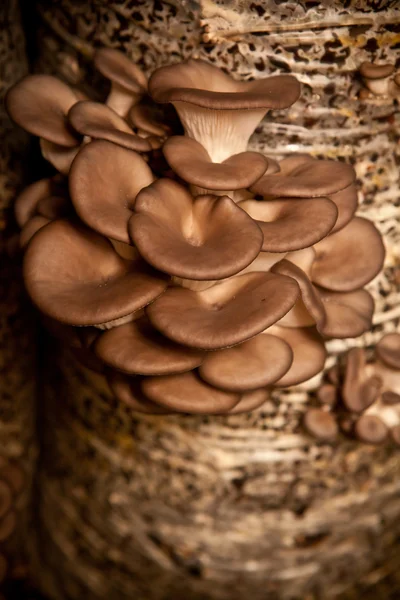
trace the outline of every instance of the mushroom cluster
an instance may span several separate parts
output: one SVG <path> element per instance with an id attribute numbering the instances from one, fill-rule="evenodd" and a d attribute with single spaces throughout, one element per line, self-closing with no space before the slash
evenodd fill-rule
<path id="1" fill-rule="evenodd" d="M 32 185 L 18 198 L 16 206 L 26 245 L 24 276 L 27 290 L 54 333 L 63 339 L 88 366 L 105 372 L 113 392 L 135 410 L 153 413 L 181 412 L 215 414 L 245 412 L 264 403 L 270 386 L 285 387 L 304 382 L 323 370 L 326 354 L 324 338 L 359 336 L 370 328 L 374 302 L 363 286 L 375 277 L 383 265 L 384 248 L 380 234 L 370 221 L 356 216 L 357 198 L 354 169 L 348 164 L 296 154 L 279 161 L 247 149 L 250 136 L 269 110 L 290 107 L 300 96 L 300 85 L 292 75 L 281 75 L 255 81 L 237 81 L 214 66 L 195 59 L 155 70 L 148 83 L 136 67 L 115 50 L 98 50 L 95 66 L 113 82 L 105 104 L 80 99 L 76 92 L 52 77 L 31 76 L 18 83 L 7 96 L 10 115 L 27 130 L 41 137 L 43 153 L 64 176 L 69 192 L 60 189 L 59 175 Z M 169 104 L 175 108 L 175 117 L 167 118 Z M 181 131 L 175 129 L 178 113 Z"/>
<path id="2" fill-rule="evenodd" d="M 17 519 L 17 514 L 15 505 L 17 496 L 20 494 L 24 483 L 24 475 L 21 469 L 13 462 L 7 460 L 0 456 L 0 548 L 2 548 L 5 541 L 9 539 L 16 527 Z M 8 563 L 6 556 L 0 551 L 0 585 L 7 575 Z"/>
<path id="3" fill-rule="evenodd" d="M 309 409 L 305 416 L 304 425 L 309 432 L 320 439 L 328 441 L 337 438 L 340 432 L 346 436 L 350 436 L 366 443 L 380 444 L 391 440 L 395 445 L 400 445 L 400 333 L 391 333 L 383 336 L 374 349 L 374 355 L 368 358 L 366 349 L 360 348 L 353 348 L 344 356 L 340 362 L 328 371 L 326 380 L 320 387 L 316 395 L 321 407 Z"/>
<path id="4" fill-rule="evenodd" d="M 396 71 L 395 65 L 389 63 L 383 64 L 378 64 L 370 62 L 363 62 L 361 65 L 359 70 L 364 86 L 360 93 L 360 99 L 365 100 L 372 96 L 381 96 L 398 98 L 400 95 L 400 73 Z"/>

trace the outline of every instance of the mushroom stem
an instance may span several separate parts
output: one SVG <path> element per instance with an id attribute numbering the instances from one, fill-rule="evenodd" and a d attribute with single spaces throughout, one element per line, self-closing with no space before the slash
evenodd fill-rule
<path id="1" fill-rule="evenodd" d="M 141 94 L 135 93 L 132 91 L 128 91 L 114 82 L 111 84 L 111 89 L 106 101 L 107 106 L 113 109 L 117 114 L 123 118 L 126 118 L 127 115 L 132 106 L 138 103 L 141 97 Z"/>
<path id="2" fill-rule="evenodd" d="M 265 108 L 258 109 L 216 110 L 205 108 L 187 102 L 175 101 L 173 103 L 178 113 L 187 136 L 199 142 L 207 151 L 213 162 L 220 163 L 231 156 L 245 151 L 250 137 L 257 126 L 267 112 Z"/>

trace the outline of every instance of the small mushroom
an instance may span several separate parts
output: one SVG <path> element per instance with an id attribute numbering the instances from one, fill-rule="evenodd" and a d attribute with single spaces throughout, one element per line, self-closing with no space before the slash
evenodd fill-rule
<path id="1" fill-rule="evenodd" d="M 136 135 L 124 119 L 117 114 L 112 108 L 101 103 L 89 101 L 81 101 L 74 104 L 68 114 L 68 119 L 72 127 L 81 134 L 94 139 L 100 139 L 109 141 L 122 146 L 126 148 L 140 152 L 148 152 L 153 148 L 148 140 Z"/>
<path id="2" fill-rule="evenodd" d="M 27 290 L 33 301 L 43 313 L 64 323 L 79 326 L 100 325 L 128 316 L 142 308 L 164 292 L 167 286 L 167 279 L 144 264 L 139 260 L 128 262 L 119 257 L 108 240 L 85 227 L 65 220 L 59 220 L 50 223 L 36 234 L 30 243 L 24 259 L 24 279 Z"/>
<path id="3" fill-rule="evenodd" d="M 391 368 L 400 370 L 400 333 L 391 333 L 383 336 L 377 344 L 375 349 L 377 357 L 386 365 Z M 400 379 L 400 373 L 399 376 Z"/>
<path id="4" fill-rule="evenodd" d="M 177 110 L 187 136 L 199 142 L 207 151 L 213 162 L 220 163 L 231 156 L 246 150 L 249 137 L 269 109 L 279 109 L 288 107 L 298 99 L 300 92 L 300 84 L 295 78 L 289 75 L 276 76 L 256 81 L 236 81 L 216 67 L 203 61 L 191 59 L 185 62 L 157 69 L 152 75 L 149 81 L 149 93 L 157 103 L 172 103 Z"/>
<path id="5" fill-rule="evenodd" d="M 321 409 L 313 408 L 309 408 L 305 414 L 304 419 L 304 426 L 311 435 L 322 441 L 332 441 L 337 437 L 339 429 L 336 421 L 334 417 L 330 412 Z"/>
<path id="6" fill-rule="evenodd" d="M 186 136 L 173 136 L 168 139 L 163 147 L 164 156 L 171 167 L 182 179 L 190 184 L 209 190 L 216 191 L 238 190 L 243 188 L 247 188 L 260 178 L 268 168 L 268 158 L 257 152 L 244 152 L 230 157 L 220 163 L 214 163 L 205 148 L 198 142 Z"/>
<path id="7" fill-rule="evenodd" d="M 332 292 L 316 286 L 315 287 L 324 306 L 326 319 L 324 324 L 319 330 L 326 337 L 339 339 L 357 337 L 370 330 L 372 325 L 372 320 L 374 309 L 374 301 L 371 295 L 367 290 L 361 289 L 351 292 Z"/>
<path id="8" fill-rule="evenodd" d="M 336 386 L 331 383 L 325 383 L 319 387 L 316 394 L 318 400 L 321 404 L 326 406 L 333 407 L 336 405 L 338 398 L 338 391 Z"/>
<path id="9" fill-rule="evenodd" d="M 107 105 L 123 118 L 127 115 L 132 105 L 137 103 L 146 92 L 147 86 L 147 81 L 146 77 L 140 69 L 126 57 L 123 53 L 111 48 L 102 48 L 95 51 L 94 64 L 98 71 L 105 77 L 111 81 L 111 90 L 106 100 Z"/>
<path id="10" fill-rule="evenodd" d="M 143 318 L 109 330 L 100 337 L 95 348 L 97 355 L 106 363 L 112 367 L 125 373 L 147 375 L 164 375 L 184 372 L 194 369 L 200 365 L 204 357 L 204 352 L 179 345 L 166 338 L 152 327 L 147 320 Z"/>
<path id="11" fill-rule="evenodd" d="M 152 401 L 160 405 L 171 409 L 175 411 L 196 414 L 221 414 L 226 412 L 233 408 L 240 400 L 240 394 L 236 393 L 231 393 L 214 388 L 203 381 L 193 372 L 181 374 L 157 377 L 150 377 L 144 378 L 141 382 L 141 389 L 145 396 Z"/>
<path id="12" fill-rule="evenodd" d="M 293 279 L 276 274 L 255 272 L 234 277 L 198 293 L 185 288 L 169 288 L 164 295 L 147 308 L 146 312 L 153 326 L 174 341 L 192 347 L 209 350 L 215 350 L 239 344 L 256 335 L 280 319 L 294 304 L 298 295 L 298 285 Z"/>
<path id="13" fill-rule="evenodd" d="M 383 381 L 379 378 L 369 379 L 366 368 L 366 361 L 365 350 L 361 348 L 352 348 L 348 353 L 346 359 L 346 367 L 344 381 L 342 391 L 343 402 L 350 411 L 359 413 L 365 410 L 369 407 L 377 400 Z"/>
<path id="14" fill-rule="evenodd" d="M 283 376 L 291 366 L 293 353 L 289 345 L 279 338 L 266 334 L 260 334 L 250 340 L 231 348 L 208 353 L 199 368 L 199 373 L 203 380 L 216 387 L 225 390 L 235 392 L 245 392 L 270 385 Z"/>
<path id="15" fill-rule="evenodd" d="M 373 279 L 381 270 L 385 256 L 385 250 L 381 236 L 373 223 L 365 218 L 355 217 L 343 229 L 325 238 L 314 246 L 316 256 L 312 267 L 311 278 L 317 284 L 330 290 L 340 292 L 349 292 L 360 288 Z"/>
<path id="16" fill-rule="evenodd" d="M 173 180 L 165 178 L 156 181 L 138 194 L 134 208 L 135 212 L 129 222 L 129 230 L 132 241 L 146 261 L 158 269 L 174 276 L 196 280 L 215 280 L 225 278 L 237 273 L 251 263 L 260 252 L 263 239 L 261 231 L 257 224 L 227 196 L 202 195 L 195 198 L 182 186 Z"/>
<path id="17" fill-rule="evenodd" d="M 312 245 L 323 239 L 334 227 L 337 217 L 337 209 L 335 204 L 327 198 L 288 198 L 281 200 L 266 200 L 262 201 L 252 200 L 247 200 L 239 203 L 238 206 L 248 213 L 259 225 L 263 233 L 264 238 L 262 250 L 269 252 L 292 252 Z"/>
<path id="18" fill-rule="evenodd" d="M 388 94 L 389 84 L 389 79 L 395 69 L 394 65 L 386 64 L 379 65 L 369 62 L 363 62 L 360 67 L 360 73 L 364 83 L 369 90 L 374 94 L 379 96 Z"/>
<path id="19" fill-rule="evenodd" d="M 354 432 L 358 439 L 363 442 L 376 445 L 381 444 L 388 438 L 389 433 L 389 429 L 379 417 L 375 415 L 363 414 L 357 420 L 354 426 Z"/>
<path id="20" fill-rule="evenodd" d="M 47 75 L 31 75 L 24 78 L 9 90 L 6 100 L 7 109 L 12 119 L 30 133 L 62 146 L 71 148 L 79 144 L 79 138 L 69 126 L 66 116 L 71 107 L 77 102 L 78 98 L 72 89 L 57 78 Z"/>
<path id="21" fill-rule="evenodd" d="M 103 140 L 97 140 L 85 146 L 79 153 L 71 169 L 69 180 L 71 199 L 78 214 L 83 221 L 98 232 L 113 239 L 129 244 L 128 222 L 133 213 L 133 209 L 136 197 L 141 189 L 151 184 L 154 178 L 151 171 L 142 157 L 133 151 Z"/>

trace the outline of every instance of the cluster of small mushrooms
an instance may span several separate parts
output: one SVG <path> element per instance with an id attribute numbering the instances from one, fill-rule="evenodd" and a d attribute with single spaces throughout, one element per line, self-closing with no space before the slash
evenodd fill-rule
<path id="1" fill-rule="evenodd" d="M 327 372 L 326 381 L 320 387 L 316 395 L 321 408 L 310 408 L 305 416 L 304 425 L 311 434 L 324 441 L 337 439 L 340 433 L 370 444 L 381 444 L 389 440 L 400 446 L 400 334 L 394 332 L 383 336 L 374 349 L 374 356 L 369 356 L 364 348 L 353 348 L 333 367 Z"/>
<path id="2" fill-rule="evenodd" d="M 6 557 L 1 550 L 4 546 L 4 544 L 11 536 L 16 528 L 17 520 L 16 500 L 22 489 L 24 482 L 24 476 L 23 472 L 18 465 L 0 456 L 0 586 L 6 577 L 9 565 Z"/>
<path id="3" fill-rule="evenodd" d="M 371 97 L 378 96 L 396 98 L 400 98 L 400 72 L 397 72 L 395 66 L 389 63 L 382 64 L 378 64 L 370 62 L 363 62 L 360 67 L 359 71 L 365 88 L 360 91 L 360 100 L 366 100 Z"/>
<path id="4" fill-rule="evenodd" d="M 95 67 L 111 81 L 111 91 L 104 104 L 91 101 L 52 76 L 30 75 L 11 89 L 6 100 L 13 121 L 39 137 L 43 154 L 60 173 L 30 186 L 17 198 L 16 215 L 22 229 L 21 242 L 25 248 L 24 278 L 30 297 L 44 316 L 50 329 L 67 342 L 87 365 L 104 372 L 115 395 L 137 411 L 156 413 L 230 414 L 251 410 L 265 402 L 270 387 L 288 387 L 307 380 L 323 370 L 326 354 L 324 339 L 357 337 L 370 328 L 374 304 L 364 286 L 379 273 L 385 256 L 381 236 L 370 220 L 356 216 L 357 198 L 354 169 L 348 164 L 295 153 L 279 162 L 260 153 L 247 150 L 249 137 L 269 110 L 290 107 L 300 96 L 300 83 L 291 75 L 273 76 L 255 81 L 237 81 L 214 66 L 196 59 L 157 69 L 149 79 L 119 51 L 101 48 L 95 55 Z"/>

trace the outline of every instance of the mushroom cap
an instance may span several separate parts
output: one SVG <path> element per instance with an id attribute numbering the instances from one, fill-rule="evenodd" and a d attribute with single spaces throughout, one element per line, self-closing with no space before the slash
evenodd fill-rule
<path id="1" fill-rule="evenodd" d="M 249 187 L 263 175 L 268 167 L 268 159 L 263 155 L 257 152 L 243 152 L 232 156 L 221 163 L 214 163 L 206 150 L 199 142 L 186 136 L 173 136 L 166 141 L 163 147 L 164 156 L 171 167 L 185 182 L 212 190 L 236 190 Z"/>
<path id="2" fill-rule="evenodd" d="M 227 411 L 227 415 L 234 415 L 252 411 L 260 407 L 269 400 L 270 394 L 268 389 L 262 388 L 250 392 L 244 393 L 241 397 L 239 402 L 232 408 Z"/>
<path id="3" fill-rule="evenodd" d="M 298 285 L 293 279 L 276 274 L 257 272 L 234 277 L 198 293 L 185 288 L 169 288 L 163 296 L 147 308 L 146 312 L 153 326 L 174 341 L 192 347 L 213 350 L 236 345 L 256 335 L 280 319 L 293 305 L 298 295 Z"/>
<path id="4" fill-rule="evenodd" d="M 33 301 L 43 313 L 62 322 L 73 325 L 99 325 L 126 316 L 142 308 L 152 301 L 167 288 L 167 280 L 137 260 L 130 262 L 123 260 L 114 250 L 112 245 L 109 241 L 82 225 L 63 220 L 59 220 L 51 223 L 38 232 L 32 240 L 25 255 L 24 266 L 24 277 L 27 290 Z"/>
<path id="5" fill-rule="evenodd" d="M 73 128 L 80 133 L 95 139 L 101 139 L 109 141 L 135 151 L 146 152 L 150 151 L 152 147 L 149 141 L 135 134 L 124 119 L 117 114 L 113 109 L 104 104 L 91 101 L 78 101 L 71 109 L 68 114 L 68 119 Z"/>
<path id="6" fill-rule="evenodd" d="M 241 394 L 231 393 L 214 388 L 203 381 L 193 371 L 183 374 L 144 378 L 141 382 L 141 387 L 142 391 L 146 397 L 160 405 L 176 411 L 194 414 L 219 414 L 227 412 L 239 402 Z"/>
<path id="7" fill-rule="evenodd" d="M 129 111 L 129 115 L 128 118 L 131 124 L 136 128 L 158 137 L 165 137 L 170 131 L 170 127 L 157 118 L 156 112 L 153 107 L 157 105 L 150 106 L 148 103 L 140 103 L 138 104 L 134 104 Z"/>
<path id="8" fill-rule="evenodd" d="M 20 246 L 23 250 L 26 247 L 36 233 L 51 221 L 47 218 L 40 215 L 35 215 L 25 224 L 20 233 L 19 242 L 20 242 Z"/>
<path id="9" fill-rule="evenodd" d="M 101 336 L 96 344 L 96 353 L 106 364 L 126 373 L 148 375 L 162 375 L 179 373 L 191 370 L 199 366 L 203 360 L 204 352 L 182 346 L 166 338 L 152 327 L 146 319 L 144 318 L 110 329 Z"/>
<path id="10" fill-rule="evenodd" d="M 274 383 L 274 387 L 289 387 L 301 383 L 310 379 L 323 370 L 326 357 L 326 350 L 321 337 L 313 327 L 297 328 L 293 328 L 273 326 L 267 332 L 284 340 L 291 347 L 293 354 L 293 361 L 291 367 L 281 379 Z"/>
<path id="11" fill-rule="evenodd" d="M 81 146 L 77 144 L 75 147 L 68 147 L 54 143 L 54 142 L 41 138 L 40 143 L 41 152 L 44 159 L 51 163 L 57 170 L 60 173 L 64 175 L 68 175 L 72 163 Z"/>
<path id="12" fill-rule="evenodd" d="M 320 386 L 317 391 L 317 397 L 319 402 L 324 405 L 333 407 L 336 405 L 338 398 L 338 391 L 336 386 L 330 383 L 325 383 Z"/>
<path id="13" fill-rule="evenodd" d="M 268 173 L 251 186 L 251 190 L 255 193 L 270 197 L 294 197 L 307 198 L 328 196 L 337 192 L 349 186 L 354 182 L 356 175 L 352 166 L 339 161 L 325 160 L 308 160 L 296 165 L 289 171 L 287 162 L 283 166 L 278 174 L 270 175 Z"/>
<path id="14" fill-rule="evenodd" d="M 358 439 L 366 443 L 375 444 L 381 444 L 388 438 L 389 430 L 385 423 L 376 415 L 362 414 L 355 423 L 354 430 Z"/>
<path id="15" fill-rule="evenodd" d="M 38 202 L 42 199 L 52 195 L 52 181 L 49 177 L 35 182 L 24 188 L 22 192 L 18 196 L 15 201 L 14 210 L 15 215 L 18 226 L 21 228 L 35 215 Z"/>
<path id="16" fill-rule="evenodd" d="M 372 323 L 372 319 L 375 305 L 372 296 L 367 290 L 359 289 L 353 292 L 341 293 L 328 291 L 321 288 L 315 287 L 318 292 L 324 306 L 326 318 L 324 324 L 319 329 L 320 333 L 327 337 L 340 339 L 353 337 L 357 337 L 370 330 Z"/>
<path id="17" fill-rule="evenodd" d="M 389 367 L 395 369 L 400 369 L 400 333 L 391 333 L 383 336 L 376 345 L 375 351 L 378 358 Z M 400 379 L 400 373 L 399 376 Z"/>
<path id="18" fill-rule="evenodd" d="M 316 408 L 309 408 L 305 414 L 304 419 L 304 425 L 308 432 L 320 440 L 327 441 L 335 439 L 337 437 L 339 429 L 336 421 L 334 417 L 330 412 Z"/>
<path id="19" fill-rule="evenodd" d="M 116 371 L 111 370 L 107 372 L 107 381 L 111 390 L 119 401 L 124 403 L 135 411 L 146 414 L 156 414 L 163 415 L 170 414 L 172 411 L 161 406 L 144 397 L 144 396 L 140 388 L 140 379 L 136 377 L 130 377 Z"/>
<path id="20" fill-rule="evenodd" d="M 395 405 L 400 403 L 400 394 L 397 393 L 392 391 L 386 391 L 382 393 L 382 400 L 384 404 L 391 405 Z"/>
<path id="21" fill-rule="evenodd" d="M 312 245 L 320 241 L 331 231 L 335 224 L 338 212 L 335 204 L 327 198 L 291 198 L 280 200 L 266 200 L 262 201 L 250 200 L 240 202 L 238 206 L 248 213 L 259 225 L 263 233 L 264 239 L 261 250 L 271 252 L 286 252 L 298 250 Z"/>
<path id="22" fill-rule="evenodd" d="M 358 206 L 358 196 L 357 189 L 355 184 L 352 184 L 347 187 L 335 193 L 329 194 L 329 199 L 336 204 L 338 211 L 338 215 L 337 220 L 333 228 L 331 234 L 345 227 L 353 218 Z"/>
<path id="23" fill-rule="evenodd" d="M 316 256 L 312 268 L 311 278 L 314 282 L 323 287 L 338 292 L 348 292 L 362 287 L 376 276 L 382 268 L 385 256 L 385 250 L 380 233 L 371 221 L 360 217 L 355 217 L 341 230 L 325 238 L 314 246 Z"/>
<path id="24" fill-rule="evenodd" d="M 70 147 L 76 146 L 79 140 L 69 126 L 66 117 L 69 110 L 77 101 L 77 96 L 70 87 L 54 77 L 47 75 L 29 75 L 21 80 L 9 90 L 6 99 L 8 113 L 15 122 L 30 133 L 46 139 L 60 145 Z"/>
<path id="25" fill-rule="evenodd" d="M 103 140 L 96 140 L 83 147 L 74 161 L 70 173 L 69 180 L 71 199 L 78 214 L 83 221 L 98 232 L 113 239 L 130 244 L 128 230 L 128 221 L 131 216 L 136 197 L 141 189 L 151 184 L 153 180 L 153 175 L 147 164 L 142 157 L 133 151 Z"/>
<path id="26" fill-rule="evenodd" d="M 361 75 L 367 79 L 381 79 L 389 77 L 395 70 L 395 66 L 391 64 L 387 64 L 379 65 L 369 62 L 363 62 L 361 65 L 359 70 Z"/>
<path id="27" fill-rule="evenodd" d="M 129 231 L 133 242 L 145 260 L 158 269 L 175 276 L 196 280 L 213 280 L 225 278 L 237 273 L 251 263 L 260 252 L 263 239 L 261 231 L 257 224 L 227 196 L 202 195 L 195 198 L 182 186 L 173 180 L 165 178 L 156 181 L 138 194 L 134 208 L 135 212 L 129 222 Z"/>
<path id="28" fill-rule="evenodd" d="M 234 392 L 245 392 L 269 385 L 283 376 L 291 366 L 293 353 L 289 345 L 282 340 L 272 335 L 260 334 L 248 341 L 234 347 L 208 353 L 199 369 L 200 375 L 204 381 L 218 388 Z"/>
<path id="29" fill-rule="evenodd" d="M 190 59 L 184 62 L 156 69 L 149 80 L 149 93 L 156 102 L 163 103 L 178 101 L 188 102 L 208 109 L 248 109 L 261 108 L 282 109 L 290 106 L 300 97 L 300 84 L 295 77 L 288 75 L 275 76 L 255 81 L 237 81 L 213 65 L 201 60 Z"/>
<path id="30" fill-rule="evenodd" d="M 128 91 L 141 94 L 145 93 L 147 86 L 147 79 L 143 72 L 120 51 L 110 48 L 101 48 L 96 50 L 94 57 L 94 64 L 97 70 L 105 77 Z"/>
<path id="31" fill-rule="evenodd" d="M 375 402 L 378 396 L 382 386 L 382 378 L 374 376 L 367 378 L 365 349 L 359 348 L 352 348 L 347 354 L 345 375 L 342 390 L 342 397 L 345 405 L 351 412 L 361 412 L 365 410 Z"/>

